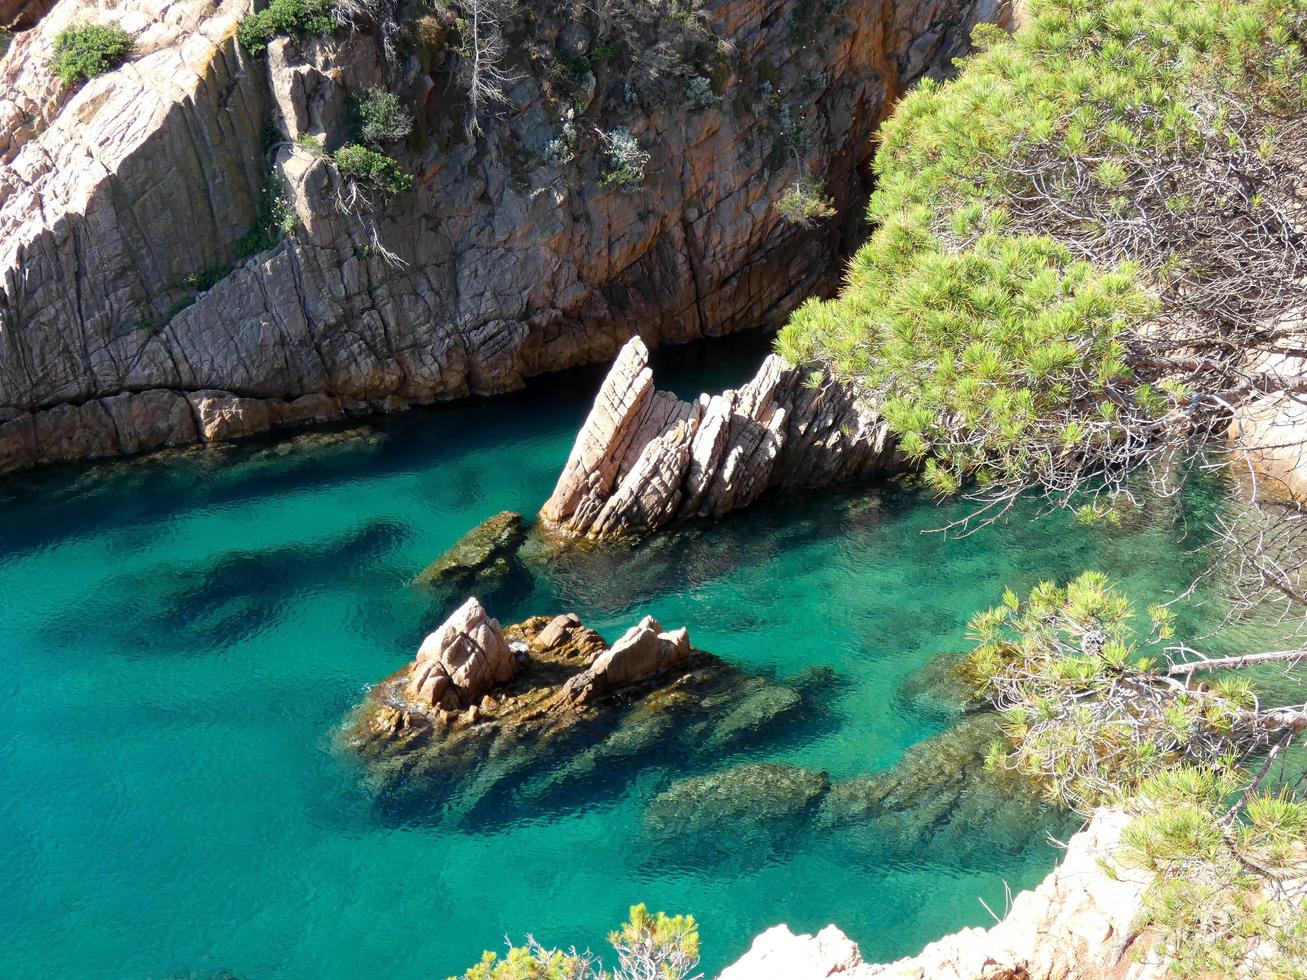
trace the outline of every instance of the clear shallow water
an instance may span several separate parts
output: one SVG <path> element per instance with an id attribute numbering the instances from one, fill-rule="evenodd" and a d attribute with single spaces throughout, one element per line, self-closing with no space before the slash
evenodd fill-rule
<path id="1" fill-rule="evenodd" d="M 453 821 L 379 808 L 358 768 L 336 746 L 336 730 L 367 685 L 401 666 L 447 609 L 407 585 L 413 575 L 472 526 L 502 508 L 532 513 L 548 494 L 599 380 L 585 373 L 517 397 L 396 417 L 367 437 L 60 471 L 0 486 L 0 977 L 95 977 L 441 977 L 460 970 L 508 935 L 597 948 L 634 901 L 700 918 L 709 972 L 739 957 L 757 931 L 783 920 L 806 932 L 837 921 L 872 960 L 909 954 L 945 931 L 989 920 L 978 898 L 1001 910 L 1005 888 L 1031 887 L 1056 859 L 1039 835 L 1014 845 L 1000 827 L 962 856 L 933 849 L 928 821 L 879 850 L 849 833 L 812 833 L 763 852 L 730 847 L 661 861 L 645 847 L 640 828 L 646 801 L 680 771 L 676 759 L 649 759 L 612 777 L 600 799 L 499 819 Z M 826 770 L 837 780 L 891 767 L 909 747 L 949 727 L 951 716 L 905 693 L 934 655 L 962 648 L 965 620 L 1002 591 L 1095 566 L 1151 596 L 1186 585 L 1199 566 L 1176 537 L 1172 511 L 1110 531 L 1080 529 L 1060 515 L 1035 522 L 1033 510 L 964 541 L 922 534 L 957 514 L 903 489 L 781 498 L 725 520 L 556 568 L 485 600 L 502 621 L 572 609 L 611 638 L 646 612 L 690 629 L 696 646 L 783 681 L 817 665 L 834 669 L 826 712 L 727 761 L 776 760 Z M 741 381 L 756 364 L 757 346 L 680 355 L 669 378 L 684 393 Z M 1204 500 L 1189 499 L 1179 513 L 1200 525 Z"/>

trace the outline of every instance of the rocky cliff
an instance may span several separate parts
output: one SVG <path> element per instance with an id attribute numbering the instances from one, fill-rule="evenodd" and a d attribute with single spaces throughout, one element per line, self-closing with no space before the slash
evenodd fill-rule
<path id="1" fill-rule="evenodd" d="M 1018 894 L 1005 918 L 990 929 L 969 928 L 930 944 L 919 955 L 890 964 L 865 964 L 856 945 L 833 925 L 814 936 L 794 934 L 784 925 L 759 935 L 748 954 L 722 973 L 720 980 L 816 980 L 833 976 L 848 980 L 1091 980 L 1149 980 L 1167 975 L 1166 964 L 1136 953 L 1137 937 L 1131 926 L 1149 877 L 1121 865 L 1114 856 L 1129 817 L 1121 811 L 1104 810 L 1070 840 L 1062 862 L 1036 889 Z"/>
<path id="2" fill-rule="evenodd" d="M 741 388 L 687 402 L 655 387 L 645 344 L 636 336 L 624 346 L 600 391 L 541 517 L 547 527 L 565 535 L 598 539 L 652 531 L 678 520 L 721 515 L 751 503 L 772 487 L 822 487 L 897 470 L 902 462 L 885 423 L 838 385 L 809 385 L 807 373 L 775 355 L 767 358 L 753 379 Z"/>
<path id="3" fill-rule="evenodd" d="M 819 180 L 841 215 L 859 214 L 874 129 L 901 91 L 924 73 L 946 69 L 976 21 L 1011 17 L 999 0 L 708 1 L 689 19 L 677 4 L 636 5 L 625 41 L 617 41 L 583 8 L 522 6 L 506 23 L 507 104 L 482 118 L 483 134 L 469 140 L 455 25 L 401 3 L 370 4 L 387 14 L 330 36 L 277 40 L 256 59 L 233 36 L 249 0 L 121 0 L 109 5 L 59 0 L 34 27 L 16 36 L 0 70 L 0 469 L 240 435 L 262 429 L 512 388 L 529 375 L 610 357 L 636 332 L 653 344 L 778 322 L 806 295 L 830 287 L 857 221 L 786 222 L 776 205 L 801 174 Z M 416 134 L 389 150 L 417 180 L 408 192 L 347 208 L 348 189 L 325 154 L 350 137 L 352 97 L 371 86 L 399 93 L 417 116 Z M 135 38 L 128 63 L 77 88 L 61 86 L 49 72 L 55 37 L 64 27 L 89 20 L 115 20 Z M 649 156 L 644 179 L 628 186 L 608 180 L 604 135 L 626 129 Z M 10 24 L 31 25 L 47 5 L 28 1 L 0 9 Z"/>

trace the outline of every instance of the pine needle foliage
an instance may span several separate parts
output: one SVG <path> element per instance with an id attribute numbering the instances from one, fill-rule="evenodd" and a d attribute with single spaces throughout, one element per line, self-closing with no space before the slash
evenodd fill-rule
<path id="1" fill-rule="evenodd" d="M 1153 873 L 1137 924 L 1181 976 L 1307 977 L 1307 803 L 1289 777 L 1273 790 L 1262 788 L 1278 752 L 1306 727 L 1302 709 L 1262 709 L 1252 683 L 1229 670 L 1231 659 L 1193 661 L 1176 642 L 1170 609 L 1156 604 L 1139 616 L 1129 599 L 1099 573 L 1087 572 L 1065 585 L 1041 582 L 1024 599 L 1008 589 L 999 605 L 975 615 L 968 629 L 976 645 L 963 670 L 1002 713 L 1002 740 L 990 749 L 989 768 L 1015 771 L 1032 780 L 1051 800 L 1086 814 L 1103 805 L 1121 807 L 1134 817 L 1123 833 L 1121 858 Z"/>
<path id="2" fill-rule="evenodd" d="M 1307 977 L 1307 918 L 1301 905 L 1307 896 L 1307 804 L 1284 791 L 1256 793 L 1249 798 L 1236 821 L 1230 819 L 1229 799 L 1240 789 L 1239 779 L 1207 769 L 1184 767 L 1149 778 L 1129 804 L 1136 817 L 1123 833 L 1122 859 L 1152 872 L 1156 878 L 1145 892 L 1138 927 L 1149 930 L 1179 976 Z"/>
<path id="3" fill-rule="evenodd" d="M 977 29 L 978 51 L 949 83 L 924 81 L 902 101 L 883 129 L 875 164 L 877 186 L 867 211 L 877 230 L 853 260 L 840 298 L 804 304 L 777 338 L 779 353 L 857 387 L 881 409 L 904 449 L 939 492 L 954 493 L 972 479 L 993 498 L 1008 500 L 1030 485 L 1066 498 L 1078 492 L 1115 492 L 1144 455 L 1138 448 L 1168 432 L 1193 430 L 1196 392 L 1230 392 L 1241 384 L 1204 352 L 1209 341 L 1225 351 L 1261 310 L 1279 301 L 1295 238 L 1277 196 L 1283 189 L 1274 160 L 1292 140 L 1263 124 L 1268 116 L 1290 117 L 1307 103 L 1300 43 L 1306 0 L 1036 0 L 1032 21 L 1012 38 L 993 26 Z M 1195 310 L 1203 310 L 1206 334 L 1192 330 Z"/>

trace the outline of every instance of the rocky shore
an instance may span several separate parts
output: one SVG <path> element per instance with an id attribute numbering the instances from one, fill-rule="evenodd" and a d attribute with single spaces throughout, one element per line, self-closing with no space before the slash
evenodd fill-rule
<path id="1" fill-rule="evenodd" d="M 1150 877 L 1121 863 L 1115 854 L 1129 817 L 1119 810 L 1102 810 L 1069 841 L 1061 863 L 1037 888 L 1017 895 L 1003 920 L 989 929 L 969 928 L 929 944 L 919 955 L 888 964 L 865 964 L 856 945 L 833 924 L 815 935 L 796 935 L 782 924 L 758 936 L 747 954 L 723 972 L 719 980 L 820 980 L 836 976 L 842 980 L 1082 980 L 1157 980 L 1167 974 L 1166 964 L 1146 955 L 1148 946 L 1131 928 Z"/>
<path id="2" fill-rule="evenodd" d="M 811 385 L 805 371 L 771 354 L 752 380 L 740 388 L 686 402 L 655 387 L 647 346 L 637 337 L 626 343 L 606 378 L 554 490 L 539 515 L 547 528 L 566 536 L 598 539 L 648 532 L 689 517 L 716 517 L 751 503 L 768 489 L 783 487 L 823 487 L 898 471 L 903 463 L 884 422 L 839 385 Z"/>

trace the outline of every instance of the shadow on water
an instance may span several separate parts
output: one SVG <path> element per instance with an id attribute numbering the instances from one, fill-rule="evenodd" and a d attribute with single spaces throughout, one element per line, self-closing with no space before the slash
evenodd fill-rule
<path id="1" fill-rule="evenodd" d="M 283 616 L 296 599 L 349 583 L 358 569 L 389 554 L 408 537 L 409 528 L 394 522 L 373 520 L 353 532 L 318 543 L 250 552 L 228 552 L 212 566 L 157 564 L 144 572 L 112 578 L 100 594 L 87 597 L 88 614 L 67 623 L 65 641 L 75 641 L 88 617 L 116 639 L 114 645 L 138 651 L 154 651 L 171 656 L 190 650 L 206 652 L 231 646 L 264 633 Z M 125 593 L 141 597 L 134 616 L 120 616 L 119 597 Z"/>

